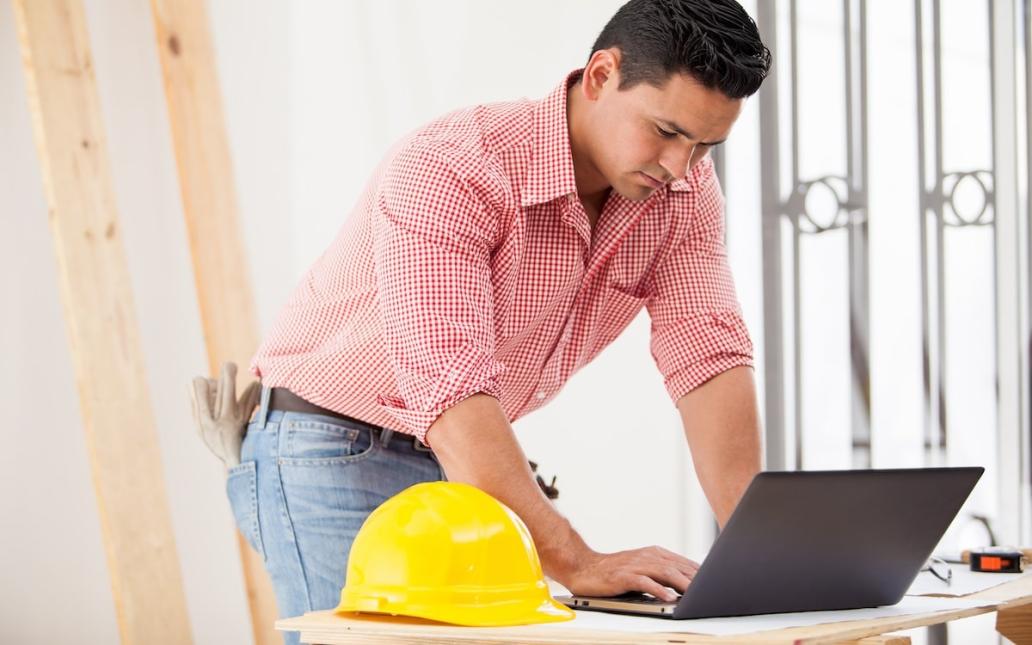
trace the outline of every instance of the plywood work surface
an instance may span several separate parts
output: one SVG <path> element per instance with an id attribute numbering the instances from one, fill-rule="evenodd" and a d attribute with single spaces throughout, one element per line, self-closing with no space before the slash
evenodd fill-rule
<path id="1" fill-rule="evenodd" d="M 331 611 L 313 612 L 300 617 L 277 621 L 277 629 L 300 631 L 302 642 L 318 645 L 340 645 L 360 643 L 434 643 L 449 644 L 510 643 L 601 644 L 628 645 L 634 643 L 682 643 L 687 645 L 721 643 L 791 643 L 808 644 L 854 642 L 867 643 L 906 643 L 906 637 L 882 636 L 890 632 L 936 624 L 994 611 L 1002 611 L 1011 616 L 1032 608 L 1032 577 L 1026 577 L 967 597 L 991 602 L 988 606 L 868 620 L 857 620 L 723 637 L 688 633 L 689 623 L 670 620 L 670 631 L 661 633 L 635 633 L 578 629 L 575 623 L 496 628 L 472 628 L 447 625 L 415 619 L 390 617 L 337 615 Z"/>

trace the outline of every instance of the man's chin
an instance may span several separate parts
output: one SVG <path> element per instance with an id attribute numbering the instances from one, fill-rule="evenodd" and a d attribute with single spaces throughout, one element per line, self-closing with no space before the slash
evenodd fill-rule
<path id="1" fill-rule="evenodd" d="M 631 184 L 629 185 L 614 185 L 613 190 L 622 197 L 630 201 L 644 201 L 654 194 L 657 189 L 639 184 Z"/>

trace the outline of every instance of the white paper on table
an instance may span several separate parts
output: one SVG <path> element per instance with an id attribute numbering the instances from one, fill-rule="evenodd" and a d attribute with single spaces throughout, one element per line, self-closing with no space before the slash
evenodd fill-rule
<path id="1" fill-rule="evenodd" d="M 1016 579 L 1026 575 L 1032 575 L 1032 571 L 1012 574 L 975 572 L 971 571 L 968 564 L 957 564 L 951 563 L 952 575 L 951 583 L 948 585 L 927 571 L 921 572 L 906 593 L 907 596 L 924 596 L 928 595 L 945 596 L 963 596 L 985 590 Z"/>
<path id="2" fill-rule="evenodd" d="M 912 596 L 905 598 L 896 605 L 874 608 L 831 611 L 790 613 L 722 618 L 712 618 L 681 620 L 632 616 L 591 611 L 577 610 L 575 619 L 567 622 L 549 624 L 549 628 L 601 630 L 642 633 L 691 633 L 711 635 L 736 635 L 756 632 L 853 620 L 863 620 L 994 605 L 995 601 Z"/>

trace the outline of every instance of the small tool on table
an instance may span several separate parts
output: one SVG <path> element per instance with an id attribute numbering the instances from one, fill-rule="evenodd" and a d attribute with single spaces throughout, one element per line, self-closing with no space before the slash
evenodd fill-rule
<path id="1" fill-rule="evenodd" d="M 962 551 L 962 561 L 969 564 L 972 571 L 981 572 L 1004 573 L 1023 573 L 1025 562 L 1032 562 L 1032 549 L 1020 549 L 1012 547 L 986 547 L 979 549 Z"/>

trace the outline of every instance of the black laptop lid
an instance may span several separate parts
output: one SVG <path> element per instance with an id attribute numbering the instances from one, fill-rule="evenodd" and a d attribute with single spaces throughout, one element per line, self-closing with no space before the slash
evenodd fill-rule
<path id="1" fill-rule="evenodd" d="M 871 607 L 898 603 L 928 558 L 984 471 L 982 467 L 849 471 L 765 472 L 756 476 L 677 606 L 673 618 L 692 618 Z"/>

